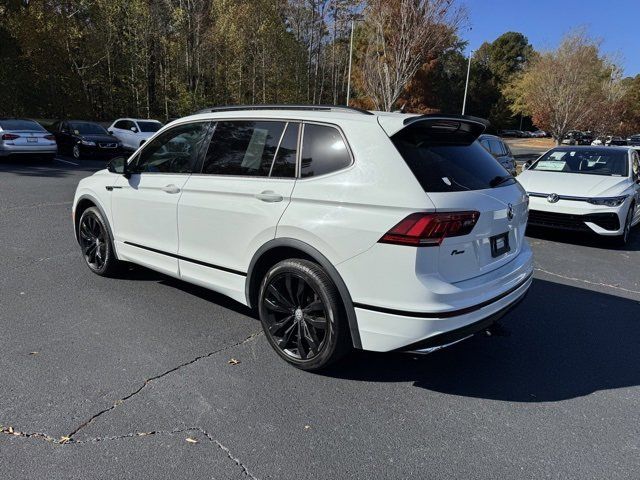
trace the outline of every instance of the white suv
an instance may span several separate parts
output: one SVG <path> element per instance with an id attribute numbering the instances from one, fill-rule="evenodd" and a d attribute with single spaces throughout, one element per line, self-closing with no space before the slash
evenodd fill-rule
<path id="1" fill-rule="evenodd" d="M 108 130 L 110 134 L 118 138 L 125 148 L 132 150 L 136 150 L 138 148 L 158 131 L 162 128 L 162 123 L 156 120 L 148 119 L 120 118 L 112 123 Z"/>
<path id="2" fill-rule="evenodd" d="M 281 357 L 300 368 L 311 370 L 327 366 L 353 347 L 376 351 L 406 350 L 428 352 L 456 342 L 486 328 L 524 298 L 532 280 L 532 253 L 524 237 L 529 204 L 524 190 L 475 139 L 486 129 L 485 121 L 471 117 L 375 113 L 343 107 L 270 107 L 222 108 L 184 118 L 167 125 L 127 160 L 112 161 L 108 168 L 80 181 L 73 204 L 74 227 L 86 262 L 92 271 L 103 276 L 113 273 L 121 261 L 132 262 L 222 293 L 258 311 L 268 341 Z"/>

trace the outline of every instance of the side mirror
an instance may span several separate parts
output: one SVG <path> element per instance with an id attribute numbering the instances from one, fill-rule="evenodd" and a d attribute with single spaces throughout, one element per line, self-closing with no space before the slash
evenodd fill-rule
<path id="1" fill-rule="evenodd" d="M 523 166 L 523 170 L 527 170 L 531 167 L 532 163 L 531 161 L 526 161 L 528 162 L 525 162 Z"/>
<path id="2" fill-rule="evenodd" d="M 115 157 L 108 162 L 107 167 L 108 171 L 112 173 L 121 174 L 125 176 L 129 176 L 127 159 L 124 157 Z"/>
<path id="3" fill-rule="evenodd" d="M 131 127 L 130 130 L 135 133 L 139 132 L 137 131 L 139 130 L 135 127 Z"/>
<path id="4" fill-rule="evenodd" d="M 115 134 L 114 133 L 112 130 L 108 130 L 108 134 L 111 135 Z"/>

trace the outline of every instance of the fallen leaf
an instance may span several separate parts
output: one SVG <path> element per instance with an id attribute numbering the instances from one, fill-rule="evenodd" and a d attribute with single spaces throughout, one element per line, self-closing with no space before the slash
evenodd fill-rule
<path id="1" fill-rule="evenodd" d="M 155 432 L 139 432 L 135 435 L 140 436 L 144 436 L 151 435 Z"/>
<path id="2" fill-rule="evenodd" d="M 309 430 L 311 428 L 310 425 L 305 425 L 304 429 L 307 430 Z"/>
<path id="3" fill-rule="evenodd" d="M 34 352 L 30 352 L 29 355 L 36 355 L 40 353 L 37 351 L 32 351 Z"/>
<path id="4" fill-rule="evenodd" d="M 186 440 L 189 443 L 195 444 L 198 443 L 198 440 L 194 438 L 190 437 L 187 437 Z"/>
<path id="5" fill-rule="evenodd" d="M 72 439 L 68 436 L 63 436 L 61 437 L 60 438 L 60 444 L 65 444 L 67 443 Z"/>
<path id="6" fill-rule="evenodd" d="M 7 433 L 13 434 L 14 432 L 14 431 L 13 427 L 9 426 L 7 430 L 9 432 Z"/>
<path id="7" fill-rule="evenodd" d="M 228 364 L 233 365 L 237 365 L 241 363 L 240 361 L 234 358 L 231 358 L 228 362 Z"/>

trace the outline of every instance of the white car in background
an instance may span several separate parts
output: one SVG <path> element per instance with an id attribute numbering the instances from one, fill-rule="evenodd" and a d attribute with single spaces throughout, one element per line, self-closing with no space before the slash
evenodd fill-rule
<path id="1" fill-rule="evenodd" d="M 109 133 L 115 136 L 122 143 L 123 147 L 132 150 L 136 150 L 153 135 L 163 127 L 162 123 L 156 120 L 147 119 L 122 118 L 115 121 L 108 129 Z"/>
<path id="2" fill-rule="evenodd" d="M 605 236 L 616 237 L 620 244 L 626 244 L 629 240 L 631 228 L 640 222 L 640 158 L 636 149 L 625 147 L 611 147 L 574 146 L 553 148 L 543 155 L 518 176 L 518 180 L 530 196 L 529 225 L 590 232 Z"/>
<path id="3" fill-rule="evenodd" d="M 533 279 L 532 252 L 525 237 L 528 198 L 523 188 L 476 140 L 488 125 L 483 120 L 459 115 L 413 115 L 372 112 L 344 107 L 300 106 L 221 107 L 171 122 L 126 161 L 121 158 L 79 183 L 73 206 L 74 228 L 87 266 L 98 275 L 111 275 L 122 260 L 135 263 L 219 292 L 257 310 L 268 342 L 281 357 L 299 368 L 311 370 L 327 366 L 353 347 L 376 351 L 411 350 L 425 353 L 452 344 L 484 330 L 523 299 Z"/>

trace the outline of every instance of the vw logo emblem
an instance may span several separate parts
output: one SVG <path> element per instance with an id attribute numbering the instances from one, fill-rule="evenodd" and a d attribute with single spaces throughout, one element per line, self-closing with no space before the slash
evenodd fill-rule
<path id="1" fill-rule="evenodd" d="M 547 201 L 550 203 L 555 203 L 559 201 L 559 195 L 555 193 L 553 193 L 547 196 Z"/>
<path id="2" fill-rule="evenodd" d="M 510 202 L 508 205 L 507 213 L 507 217 L 510 222 L 514 217 L 514 209 L 512 204 Z"/>

